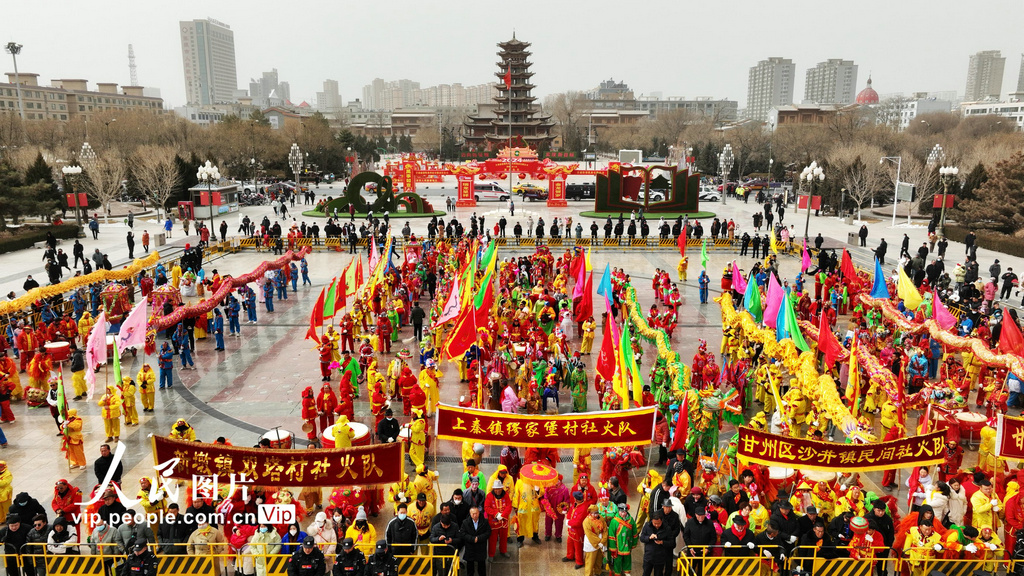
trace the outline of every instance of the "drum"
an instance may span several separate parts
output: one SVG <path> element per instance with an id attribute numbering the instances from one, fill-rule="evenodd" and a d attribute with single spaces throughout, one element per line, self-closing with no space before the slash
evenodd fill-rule
<path id="1" fill-rule="evenodd" d="M 108 362 L 113 362 L 113 349 L 116 338 L 116 335 L 111 334 L 106 336 L 106 341 Z"/>
<path id="2" fill-rule="evenodd" d="M 371 439 L 369 427 L 364 424 L 356 422 L 350 422 L 349 425 L 355 433 L 352 442 L 352 446 L 366 446 L 371 444 Z"/>
<path id="3" fill-rule="evenodd" d="M 323 432 L 321 436 L 321 444 L 323 448 L 335 448 L 335 443 L 333 433 L 333 426 L 328 426 Z"/>
<path id="4" fill-rule="evenodd" d="M 269 440 L 271 449 L 292 449 L 292 433 L 285 430 L 276 429 L 268 431 L 261 436 L 261 440 L 265 439 Z"/>
<path id="5" fill-rule="evenodd" d="M 781 490 L 785 490 L 787 493 L 792 491 L 796 477 L 796 470 L 787 468 L 777 467 L 769 467 L 769 484 L 767 494 L 770 500 L 774 500 L 777 493 Z"/>
<path id="6" fill-rule="evenodd" d="M 964 411 L 955 415 L 958 424 L 961 438 L 966 440 L 970 443 L 976 443 L 980 441 L 980 433 L 986 422 L 985 416 L 976 413 Z"/>
<path id="7" fill-rule="evenodd" d="M 407 449 L 410 442 L 411 436 L 411 430 L 407 427 L 402 427 L 399 433 L 399 440 L 405 444 Z"/>
<path id="8" fill-rule="evenodd" d="M 833 472 L 817 470 L 801 470 L 801 474 L 804 480 L 813 485 L 820 481 L 824 481 L 831 485 L 834 483 L 837 477 L 837 473 Z"/>
<path id="9" fill-rule="evenodd" d="M 44 345 L 46 352 L 47 352 L 55 362 L 62 362 L 68 360 L 70 357 L 70 344 L 67 342 L 51 342 Z"/>

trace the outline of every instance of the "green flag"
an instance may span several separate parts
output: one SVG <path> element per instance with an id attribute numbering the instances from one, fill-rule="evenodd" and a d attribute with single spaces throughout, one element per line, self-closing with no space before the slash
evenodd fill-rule
<path id="1" fill-rule="evenodd" d="M 341 373 L 350 372 L 352 373 L 353 382 L 356 382 L 359 377 L 362 373 L 361 369 L 360 369 L 358 360 L 354 357 L 352 357 L 346 366 L 342 367 Z"/>
<path id="2" fill-rule="evenodd" d="M 759 325 L 763 320 L 763 313 L 760 292 L 753 274 L 751 271 L 744 296 L 743 304 L 747 311 Z"/>
<path id="3" fill-rule="evenodd" d="M 805 352 L 812 350 L 803 337 L 797 321 L 797 317 L 792 299 L 787 292 L 783 302 L 785 331 L 788 332 L 788 336 L 796 344 L 797 348 Z"/>
<path id="4" fill-rule="evenodd" d="M 63 422 L 67 419 L 67 405 L 62 370 L 58 374 L 57 403 L 57 405 L 60 417 Z"/>
<path id="5" fill-rule="evenodd" d="M 120 386 L 122 381 L 121 368 L 119 358 L 119 354 L 118 347 L 115 342 L 115 344 L 113 347 L 113 368 L 115 380 L 115 385 Z"/>
<path id="6" fill-rule="evenodd" d="M 707 241 L 705 237 L 702 242 L 701 257 L 701 261 L 702 269 L 703 267 L 706 271 L 708 259 L 709 260 L 707 252 Z"/>
<path id="7" fill-rule="evenodd" d="M 333 318 L 335 311 L 336 285 L 336 278 L 332 278 L 331 283 L 325 296 L 323 310 L 323 318 Z"/>

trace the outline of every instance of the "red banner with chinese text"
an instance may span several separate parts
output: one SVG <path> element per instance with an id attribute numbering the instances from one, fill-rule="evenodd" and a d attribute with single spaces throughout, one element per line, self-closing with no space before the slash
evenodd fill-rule
<path id="1" fill-rule="evenodd" d="M 653 435 L 655 418 L 655 406 L 636 409 L 556 415 L 521 415 L 495 411 L 456 407 L 439 403 L 437 410 L 435 433 L 439 438 L 488 444 L 565 448 L 645 445 L 650 443 Z"/>
<path id="2" fill-rule="evenodd" d="M 1024 418 L 1000 415 L 998 419 L 995 452 L 996 457 L 1005 459 L 1024 460 Z"/>
<path id="3" fill-rule="evenodd" d="M 941 463 L 944 457 L 945 429 L 923 435 L 904 438 L 895 441 L 865 444 L 843 444 L 788 437 L 741 427 L 739 431 L 738 459 L 771 466 L 808 470 L 823 470 L 833 472 L 859 472 L 921 466 Z"/>
<path id="4" fill-rule="evenodd" d="M 246 448 L 177 440 L 153 435 L 152 440 L 155 463 L 162 470 L 162 464 L 177 460 L 169 477 L 193 481 L 197 478 L 217 476 L 219 483 L 226 485 L 230 482 L 243 482 L 258 485 L 314 486 L 327 487 L 356 485 L 360 486 L 388 484 L 400 481 L 403 473 L 403 448 L 401 443 L 379 444 L 354 448 L 302 450 Z"/>

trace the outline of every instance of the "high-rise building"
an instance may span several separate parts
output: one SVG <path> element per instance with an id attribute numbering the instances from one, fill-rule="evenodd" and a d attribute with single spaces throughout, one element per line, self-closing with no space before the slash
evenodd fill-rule
<path id="1" fill-rule="evenodd" d="M 328 111 L 338 111 L 343 107 L 342 100 L 339 91 L 339 83 L 335 80 L 328 79 L 323 82 L 323 91 L 316 93 L 316 106 L 319 110 Z"/>
<path id="2" fill-rule="evenodd" d="M 829 59 L 806 71 L 804 101 L 822 104 L 848 104 L 854 102 L 856 91 L 858 67 L 851 60 Z"/>
<path id="3" fill-rule="evenodd" d="M 1011 100 L 1020 101 L 1024 101 L 1024 54 L 1022 54 L 1016 89 L 1010 96 Z"/>
<path id="4" fill-rule="evenodd" d="M 501 82 L 498 86 L 498 95 L 494 97 L 495 107 L 493 116 L 481 114 L 467 116 L 465 140 L 470 147 L 480 149 L 498 149 L 508 146 L 510 139 L 514 147 L 518 142 L 535 149 L 549 146 L 554 138 L 552 131 L 554 125 L 550 115 L 544 114 L 535 103 L 536 97 L 532 96 L 532 77 L 529 47 L 530 43 L 519 41 L 514 36 L 511 40 L 499 43 L 499 69 L 495 74 Z M 503 80 L 508 74 L 512 88 L 507 87 Z"/>
<path id="5" fill-rule="evenodd" d="M 289 82 L 283 81 L 278 83 L 277 94 L 278 98 L 287 103 L 291 101 L 290 94 L 290 86 Z"/>
<path id="6" fill-rule="evenodd" d="M 791 59 L 772 57 L 762 61 L 749 69 L 748 80 L 747 106 L 746 110 L 747 118 L 758 121 L 767 121 L 769 111 L 772 107 L 792 103 L 795 77 L 795 65 Z"/>
<path id="7" fill-rule="evenodd" d="M 981 101 L 987 98 L 999 99 L 1002 87 L 1005 58 L 998 49 L 979 52 L 970 56 L 966 88 L 964 97 L 964 101 L 969 102 Z"/>
<path id="8" fill-rule="evenodd" d="M 233 32 L 228 25 L 212 19 L 180 21 L 180 32 L 187 102 L 191 105 L 204 105 L 233 102 L 237 84 L 235 52 Z"/>

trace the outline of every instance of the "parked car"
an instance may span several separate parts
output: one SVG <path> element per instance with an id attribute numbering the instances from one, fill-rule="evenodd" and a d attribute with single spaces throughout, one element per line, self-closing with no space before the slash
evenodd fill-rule
<path id="1" fill-rule="evenodd" d="M 596 186 L 592 183 L 583 183 L 579 184 L 567 184 L 566 189 L 566 199 L 576 200 L 593 199 L 596 195 Z"/>
<path id="2" fill-rule="evenodd" d="M 667 190 L 659 189 L 652 189 L 650 192 L 650 202 L 660 202 L 666 199 Z M 637 202 L 644 203 L 647 198 L 647 193 L 646 186 L 642 184 L 638 192 L 637 198 Z"/>
<path id="3" fill-rule="evenodd" d="M 522 183 L 514 188 L 513 191 L 514 194 L 523 195 L 528 192 L 541 193 L 546 191 L 541 187 L 531 183 Z"/>
<path id="4" fill-rule="evenodd" d="M 477 202 L 484 201 L 507 201 L 511 194 L 497 182 L 480 182 L 474 184 L 474 197 Z"/>
<path id="5" fill-rule="evenodd" d="M 730 193 L 734 193 L 737 185 L 735 182 L 729 182 L 728 185 L 728 192 Z M 723 191 L 723 187 L 720 183 L 716 188 L 718 192 L 722 192 Z"/>
<path id="6" fill-rule="evenodd" d="M 721 201 L 721 193 L 710 186 L 702 186 L 698 198 L 703 201 Z"/>
<path id="7" fill-rule="evenodd" d="M 766 189 L 768 187 L 768 183 L 764 180 L 757 179 L 751 180 L 742 184 L 745 189 L 749 191 L 757 191 Z"/>

